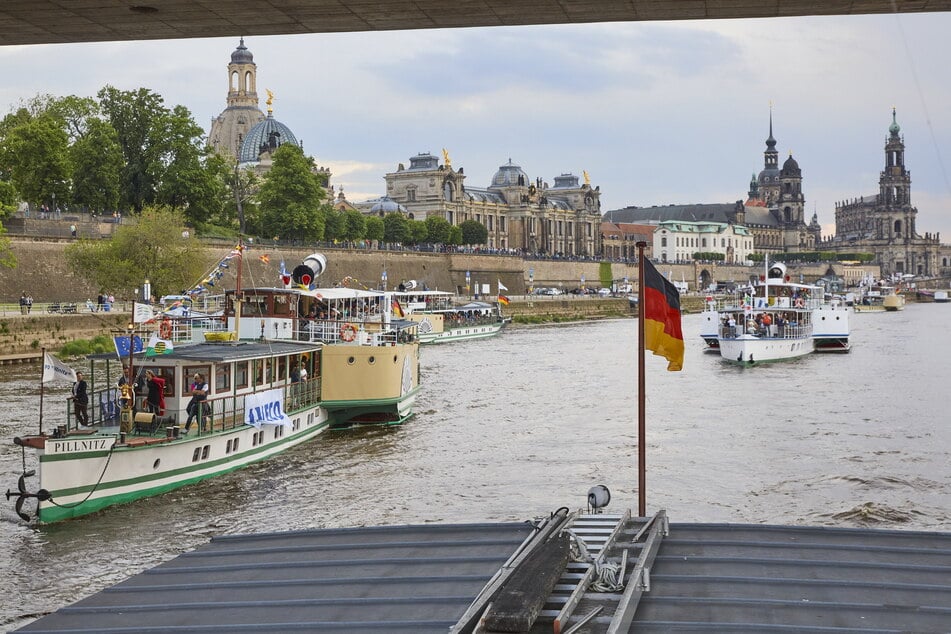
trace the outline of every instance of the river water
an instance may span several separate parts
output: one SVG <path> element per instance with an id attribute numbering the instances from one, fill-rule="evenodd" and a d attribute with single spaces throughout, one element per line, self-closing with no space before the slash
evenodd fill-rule
<path id="1" fill-rule="evenodd" d="M 360 525 L 531 519 L 561 507 L 582 508 L 591 485 L 604 484 L 612 490 L 612 508 L 637 508 L 636 320 L 614 320 L 553 326 L 513 327 L 493 339 L 426 347 L 422 350 L 423 386 L 415 417 L 401 428 L 330 432 L 273 460 L 198 485 L 61 524 L 39 527 L 22 524 L 7 501 L 0 499 L 0 533 L 5 557 L 0 558 L 0 629 L 9 630 L 200 545 L 214 535 Z M 852 314 L 853 350 L 848 354 L 812 355 L 790 362 L 741 369 L 702 351 L 699 314 L 684 316 L 686 354 L 683 372 L 666 372 L 666 360 L 647 354 L 647 513 L 666 508 L 672 522 L 700 521 L 854 526 L 951 531 L 951 430 L 947 423 L 948 358 L 951 354 L 951 305 L 911 304 L 902 313 Z M 20 451 L 8 439 L 37 429 L 39 368 L 34 366 L 0 367 L 0 486 L 14 487 L 21 467 Z M 68 387 L 47 390 L 45 409 L 48 426 Z"/>

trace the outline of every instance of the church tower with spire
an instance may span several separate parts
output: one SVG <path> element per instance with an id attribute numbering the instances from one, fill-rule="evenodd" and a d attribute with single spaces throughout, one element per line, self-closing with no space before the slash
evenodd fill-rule
<path id="1" fill-rule="evenodd" d="M 893 119 L 888 131 L 885 147 L 885 166 L 880 175 L 880 183 L 879 200 L 886 218 L 886 225 L 883 237 L 894 239 L 915 238 L 915 218 L 917 211 L 911 204 L 911 182 L 910 171 L 905 168 L 905 147 L 896 118 L 896 111 L 893 107 Z"/>
<path id="2" fill-rule="evenodd" d="M 231 60 L 228 66 L 228 83 L 229 87 L 226 101 L 227 107 L 222 113 L 212 120 L 208 141 L 209 145 L 220 154 L 234 157 L 238 155 L 242 142 L 250 129 L 265 119 L 265 114 L 258 108 L 258 97 L 256 88 L 257 70 L 252 54 L 247 48 L 242 37 L 238 46 L 231 54 Z"/>
<path id="3" fill-rule="evenodd" d="M 776 148 L 777 143 L 773 135 L 772 111 L 770 108 L 769 123 L 769 135 L 766 141 L 767 148 L 764 152 L 764 167 L 758 177 L 758 188 L 759 198 L 768 208 L 776 205 L 780 191 L 780 173 L 778 161 L 778 152 Z"/>

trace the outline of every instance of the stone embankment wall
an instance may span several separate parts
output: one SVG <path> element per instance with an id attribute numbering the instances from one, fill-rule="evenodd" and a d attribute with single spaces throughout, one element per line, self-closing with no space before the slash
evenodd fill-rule
<path id="1" fill-rule="evenodd" d="M 79 339 L 91 339 L 98 335 L 122 332 L 131 317 L 128 313 L 107 313 L 60 315 L 52 315 L 35 311 L 29 315 L 7 315 L 0 318 L 0 357 L 12 355 L 34 354 L 39 355 L 42 348 L 55 352 L 68 342 Z"/>
<path id="2" fill-rule="evenodd" d="M 403 280 L 416 280 L 420 286 L 470 295 L 479 286 L 488 285 L 490 294 L 495 294 L 500 280 L 510 295 L 523 295 L 531 283 L 534 287 L 551 286 L 568 289 L 580 286 L 582 275 L 588 287 L 601 287 L 600 264 L 596 262 L 541 260 L 526 260 L 519 257 L 386 251 L 355 249 L 323 249 L 328 261 L 327 269 L 319 283 L 329 286 L 345 280 L 355 286 L 378 288 L 385 270 L 388 288 L 393 289 Z M 118 299 L 131 299 L 134 289 L 99 289 L 91 282 L 71 274 L 66 267 L 63 250 L 72 240 L 12 236 L 10 244 L 19 264 L 13 269 L 0 268 L 0 302 L 15 302 L 23 291 L 31 294 L 36 302 L 67 301 L 80 303 L 96 297 L 100 290 L 113 294 Z M 279 261 L 283 258 L 289 271 L 315 248 L 291 248 L 268 245 L 253 245 L 248 252 L 242 285 L 273 286 L 277 281 Z M 759 268 L 709 264 L 657 265 L 662 273 L 674 280 L 684 279 L 695 289 L 697 278 L 705 271 L 712 280 L 747 280 L 751 274 L 760 274 Z M 826 275 L 831 266 L 841 277 L 843 265 L 790 266 L 790 273 L 809 282 Z M 624 263 L 611 263 L 611 279 L 620 282 L 626 279 L 632 284 L 637 283 L 637 267 Z M 222 243 L 209 249 L 209 267 L 229 253 L 231 245 Z M 224 288 L 234 288 L 234 276 L 227 275 L 223 278 Z M 266 265 L 258 260 L 258 255 L 269 254 L 270 263 Z M 159 294 L 179 292 L 183 289 L 155 289 Z M 468 271 L 469 293 L 465 292 Z"/>

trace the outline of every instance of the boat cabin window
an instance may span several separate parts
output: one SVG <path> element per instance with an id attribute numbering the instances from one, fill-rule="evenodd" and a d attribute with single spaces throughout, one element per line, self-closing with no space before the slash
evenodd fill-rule
<path id="1" fill-rule="evenodd" d="M 258 359 L 253 361 L 254 366 L 255 386 L 261 386 L 271 382 L 271 373 L 272 369 L 266 359 Z"/>
<path id="2" fill-rule="evenodd" d="M 173 396 L 175 392 L 174 372 L 174 368 L 160 367 L 152 367 L 146 366 L 142 371 L 142 380 L 145 380 L 145 370 L 151 370 L 155 376 L 159 377 L 165 380 L 164 388 L 163 392 L 165 396 Z"/>
<path id="3" fill-rule="evenodd" d="M 249 361 L 242 361 L 234 364 L 234 382 L 237 389 L 249 387 Z"/>
<path id="4" fill-rule="evenodd" d="M 277 371 L 275 379 L 278 383 L 284 382 L 287 377 L 287 357 L 279 357 L 277 365 Z"/>
<path id="5" fill-rule="evenodd" d="M 269 315 L 268 304 L 268 295 L 247 294 L 242 305 L 242 317 L 260 317 Z"/>
<path id="6" fill-rule="evenodd" d="M 184 374 L 184 379 L 182 385 L 182 395 L 186 396 L 190 396 L 190 390 L 194 375 L 198 373 L 202 374 L 206 382 L 209 382 L 210 370 L 211 369 L 209 365 L 191 365 L 189 366 L 183 366 Z"/>
<path id="7" fill-rule="evenodd" d="M 218 393 L 226 392 L 230 391 L 231 385 L 231 377 L 232 365 L 217 365 L 215 368 L 215 392 Z"/>
<path id="8" fill-rule="evenodd" d="M 295 306 L 294 297 L 287 295 L 282 294 L 273 296 L 273 316 L 289 316 L 295 313 Z"/>

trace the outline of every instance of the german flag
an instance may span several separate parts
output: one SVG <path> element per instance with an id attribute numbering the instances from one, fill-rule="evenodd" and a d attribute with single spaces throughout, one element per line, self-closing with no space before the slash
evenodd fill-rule
<path id="1" fill-rule="evenodd" d="M 668 371 L 682 371 L 684 352 L 679 292 L 672 283 L 663 277 L 648 259 L 644 259 L 644 285 L 642 301 L 644 302 L 644 326 L 645 348 L 652 351 L 657 356 L 665 357 L 668 361 Z"/>
<path id="2" fill-rule="evenodd" d="M 499 304 L 505 306 L 509 305 L 510 301 L 508 297 L 504 295 L 500 294 L 498 296 L 498 300 Z"/>
<path id="3" fill-rule="evenodd" d="M 406 316 L 400 304 L 396 298 L 393 298 L 391 303 L 392 313 L 396 316 L 402 318 Z"/>

